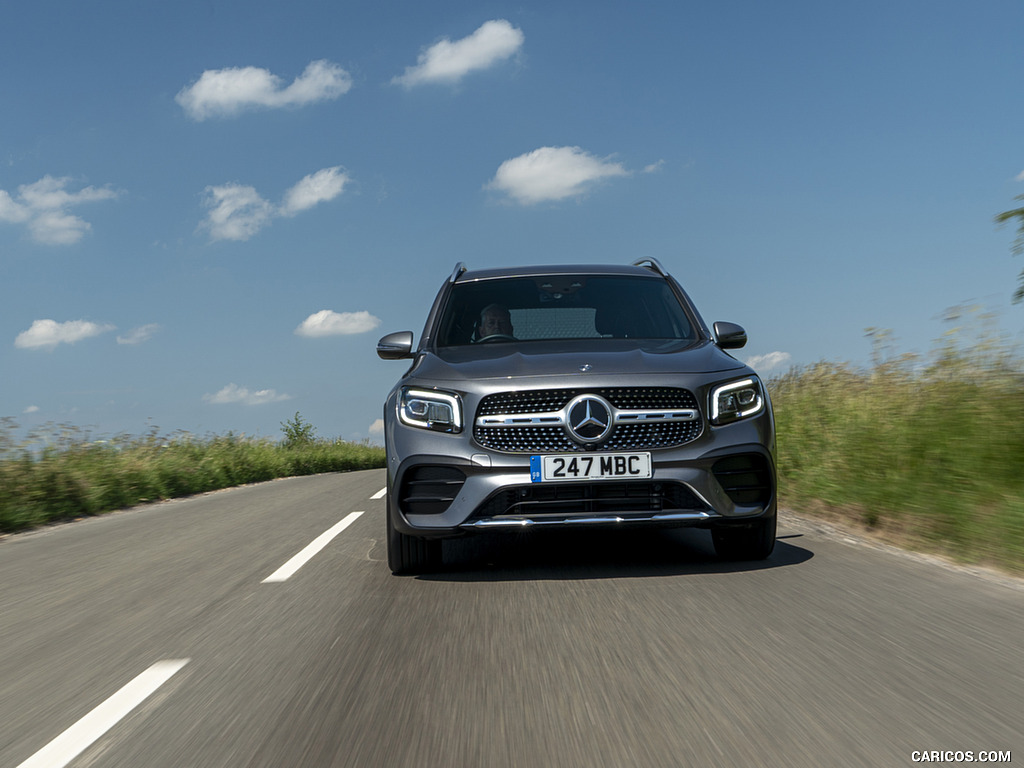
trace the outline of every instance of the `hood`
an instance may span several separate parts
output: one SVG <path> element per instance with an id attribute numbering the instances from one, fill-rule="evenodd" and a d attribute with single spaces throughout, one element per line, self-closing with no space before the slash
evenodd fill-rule
<path id="1" fill-rule="evenodd" d="M 424 379 L 456 381 L 496 378 L 569 375 L 580 375 L 582 366 L 591 366 L 585 372 L 592 375 L 613 375 L 643 373 L 687 374 L 737 370 L 747 367 L 708 340 L 696 343 L 664 342 L 638 343 L 634 341 L 601 339 L 573 342 L 573 349 L 567 350 L 565 341 L 551 342 L 503 343 L 442 348 L 420 353 L 410 372 Z"/>

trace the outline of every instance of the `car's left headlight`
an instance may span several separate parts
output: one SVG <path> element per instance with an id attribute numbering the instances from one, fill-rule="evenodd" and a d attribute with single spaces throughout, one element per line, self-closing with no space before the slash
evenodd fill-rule
<path id="1" fill-rule="evenodd" d="M 461 402 L 458 395 L 439 391 L 410 388 L 402 388 L 398 409 L 400 420 L 406 425 L 443 432 L 454 433 L 461 432 L 463 424 Z"/>
<path id="2" fill-rule="evenodd" d="M 719 385 L 712 388 L 710 398 L 710 419 L 713 424 L 718 425 L 726 424 L 757 415 L 765 409 L 765 397 L 762 383 L 755 375 L 744 379 Z"/>

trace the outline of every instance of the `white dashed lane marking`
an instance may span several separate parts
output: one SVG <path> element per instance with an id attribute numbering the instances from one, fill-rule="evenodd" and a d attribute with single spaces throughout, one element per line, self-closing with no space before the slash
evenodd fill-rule
<path id="1" fill-rule="evenodd" d="M 362 515 L 362 511 L 351 513 L 334 526 L 322 534 L 272 574 L 266 578 L 260 583 L 270 583 L 283 582 L 288 579 L 346 528 Z"/>
<path id="2" fill-rule="evenodd" d="M 20 764 L 16 768 L 64 768 L 169 680 L 188 663 L 190 659 L 177 659 L 157 662 L 124 686 L 35 754 Z M 351 513 L 317 538 L 261 583 L 283 582 L 289 578 L 364 513 L 358 511 Z M 385 498 L 387 490 L 386 486 L 369 498 L 376 500 Z"/>
<path id="3" fill-rule="evenodd" d="M 27 760 L 21 763 L 17 768 L 62 768 L 67 765 L 153 693 L 189 662 L 189 659 L 159 661 L 131 681 Z"/>

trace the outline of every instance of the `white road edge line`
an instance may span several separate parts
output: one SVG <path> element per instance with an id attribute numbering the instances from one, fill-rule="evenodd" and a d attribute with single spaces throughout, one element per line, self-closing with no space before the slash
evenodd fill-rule
<path id="1" fill-rule="evenodd" d="M 264 579 L 261 583 L 271 583 L 284 582 L 296 572 L 307 562 L 325 547 L 340 533 L 362 515 L 362 510 L 351 513 L 338 523 L 318 537 L 271 575 Z"/>
<path id="2" fill-rule="evenodd" d="M 387 489 L 385 487 L 372 496 L 371 495 L 371 500 L 377 500 L 382 498 L 386 495 Z"/>
<path id="3" fill-rule="evenodd" d="M 190 659 L 164 660 L 156 663 L 135 678 L 65 731 L 38 752 L 20 764 L 17 768 L 63 768 L 120 721 L 188 663 Z"/>

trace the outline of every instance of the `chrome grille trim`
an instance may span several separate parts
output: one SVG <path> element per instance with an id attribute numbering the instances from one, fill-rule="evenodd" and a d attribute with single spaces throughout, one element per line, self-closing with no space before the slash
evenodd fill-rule
<path id="1" fill-rule="evenodd" d="M 525 414 L 502 414 L 483 416 L 476 418 L 476 426 L 485 427 L 514 427 L 542 425 L 564 426 L 567 422 L 569 408 L 564 408 L 560 411 L 553 413 Z M 652 421 L 693 421 L 700 418 L 697 409 L 666 410 L 623 410 L 612 408 L 613 424 L 628 424 Z"/>
<path id="2" fill-rule="evenodd" d="M 514 427 L 536 425 L 556 425 L 560 426 L 566 424 L 566 411 L 564 410 L 554 413 L 528 414 L 502 414 L 477 417 L 476 426 L 489 427 Z"/>

